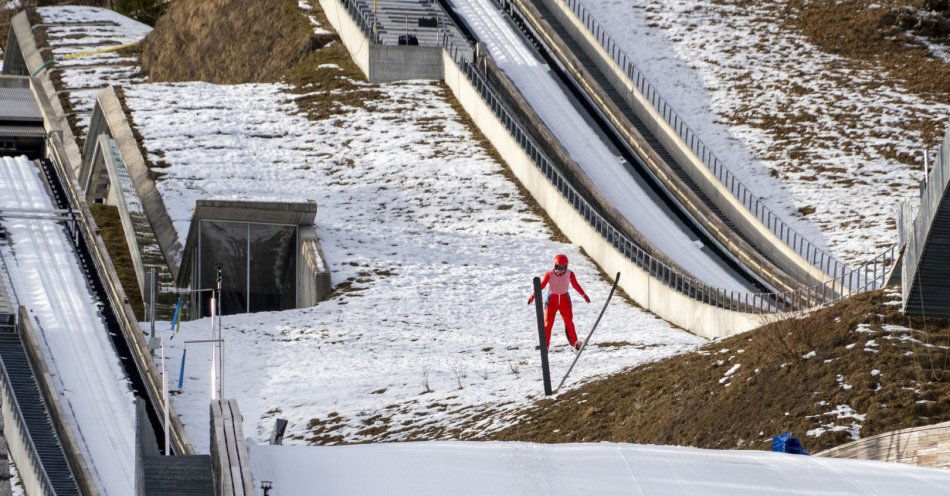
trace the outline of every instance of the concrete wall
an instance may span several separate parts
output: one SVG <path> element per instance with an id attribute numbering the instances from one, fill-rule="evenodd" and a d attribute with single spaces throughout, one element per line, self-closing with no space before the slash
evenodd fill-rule
<path id="1" fill-rule="evenodd" d="M 128 250 L 132 260 L 140 292 L 143 295 L 148 294 L 146 290 L 146 271 L 142 259 L 141 252 L 129 212 L 129 208 L 120 184 L 118 166 L 113 159 L 109 136 L 104 133 L 93 139 L 87 140 L 87 148 L 94 144 L 94 152 L 90 161 L 89 167 L 94 170 L 100 165 L 108 178 L 108 193 L 106 197 L 106 204 L 117 207 Z M 89 192 L 87 188 L 87 201 L 89 197 Z"/>
<path id="2" fill-rule="evenodd" d="M 146 216 L 173 278 L 177 277 L 177 273 L 181 257 L 182 248 L 172 222 L 165 207 L 164 202 L 150 174 L 144 158 L 123 110 L 117 95 L 112 87 L 106 87 L 97 96 L 97 102 L 90 125 L 90 137 L 87 141 L 84 156 L 91 162 L 94 141 L 92 137 L 105 130 L 116 141 Z M 79 177 L 85 189 L 92 179 L 91 163 L 82 165 Z"/>
<path id="3" fill-rule="evenodd" d="M 758 247 L 768 253 L 778 266 L 801 281 L 824 281 L 831 278 L 800 255 L 772 232 L 732 194 L 680 138 L 675 131 L 651 105 L 649 99 L 640 92 L 624 71 L 586 28 L 583 22 L 577 18 L 566 3 L 560 0 L 542 0 L 586 53 L 595 63 L 639 117 L 704 193 Z"/>
<path id="4" fill-rule="evenodd" d="M 376 44 L 370 46 L 368 81 L 378 83 L 418 79 L 441 80 L 443 76 L 442 47 L 380 45 Z"/>
<path id="5" fill-rule="evenodd" d="M 252 496 L 256 494 L 253 485 L 250 469 L 250 462 L 243 432 L 243 418 L 239 410 L 236 400 L 212 400 L 210 408 L 210 438 L 212 462 L 216 490 L 216 494 L 220 496 Z"/>
<path id="6" fill-rule="evenodd" d="M 757 316 L 723 309 L 699 302 L 668 287 L 638 267 L 598 234 L 542 174 L 487 105 L 456 64 L 448 52 L 444 52 L 445 82 L 479 129 L 498 151 L 515 176 L 570 240 L 581 247 L 608 275 L 621 271 L 620 287 L 640 305 L 671 323 L 698 335 L 709 338 L 728 336 L 751 329 L 762 324 Z"/>
<path id="7" fill-rule="evenodd" d="M 320 4 L 332 26 L 343 41 L 356 65 L 360 68 L 370 82 L 377 83 L 419 79 L 440 80 L 443 72 L 441 55 L 442 49 L 438 47 L 372 44 L 357 24 L 351 17 L 345 6 L 339 0 L 320 0 Z"/>
<path id="8" fill-rule="evenodd" d="M 899 430 L 880 434 L 861 439 L 818 453 L 817 456 L 885 461 L 930 467 L 950 468 L 950 421 L 937 424 Z"/>
<path id="9" fill-rule="evenodd" d="M 42 93 L 45 97 L 50 113 L 44 115 L 44 126 L 47 132 L 56 132 L 60 133 L 63 148 L 62 152 L 73 168 L 72 173 L 76 174 L 81 163 L 81 153 L 69 124 L 55 88 L 47 70 L 43 69 L 34 77 L 32 87 L 34 94 Z M 25 11 L 14 16 L 11 25 L 11 36 L 16 36 L 16 44 L 30 74 L 38 70 L 43 65 L 44 60 L 37 47 L 30 24 Z"/>
<path id="10" fill-rule="evenodd" d="M 351 17 L 345 6 L 338 0 L 320 0 L 319 2 L 327 18 L 349 52 L 352 60 L 368 78 L 370 73 L 370 42 L 357 24 Z"/>
<path id="11" fill-rule="evenodd" d="M 300 226 L 298 232 L 297 289 L 296 305 L 298 309 L 313 306 L 327 298 L 332 290 L 331 278 L 322 249 L 313 226 Z"/>

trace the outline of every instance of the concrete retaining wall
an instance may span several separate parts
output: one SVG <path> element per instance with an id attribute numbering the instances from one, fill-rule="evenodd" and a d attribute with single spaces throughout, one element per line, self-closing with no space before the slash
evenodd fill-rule
<path id="1" fill-rule="evenodd" d="M 582 247 L 591 258 L 609 275 L 621 271 L 620 287 L 640 305 L 671 323 L 706 338 L 724 337 L 749 330 L 762 324 L 755 315 L 731 311 L 696 301 L 670 288 L 637 266 L 597 233 L 544 176 L 495 115 L 461 71 L 448 52 L 443 52 L 444 78 L 447 85 L 480 130 L 498 151 L 515 176 L 570 240 Z"/>
<path id="2" fill-rule="evenodd" d="M 950 468 L 950 421 L 932 425 L 904 429 L 876 435 L 861 439 L 818 453 L 817 456 L 885 461 L 931 467 Z"/>
<path id="3" fill-rule="evenodd" d="M 675 131 L 651 105 L 649 99 L 640 92 L 623 70 L 577 17 L 566 3 L 560 0 L 542 0 L 584 51 L 595 63 L 638 116 L 712 202 L 760 249 L 766 252 L 779 267 L 801 281 L 824 281 L 831 278 L 800 255 L 772 232 L 730 192 L 682 140 Z"/>
<path id="4" fill-rule="evenodd" d="M 73 174 L 77 174 L 81 162 L 81 153 L 53 83 L 47 70 L 43 69 L 33 79 L 33 92 L 41 91 L 46 95 L 51 114 L 44 115 L 44 126 L 47 132 L 59 132 L 64 146 L 63 152 L 71 165 Z M 16 36 L 15 46 L 19 48 L 21 57 L 26 64 L 28 70 L 31 74 L 39 69 L 44 63 L 44 59 L 37 47 L 30 23 L 24 10 L 14 17 L 11 24 L 11 36 Z"/>
<path id="5" fill-rule="evenodd" d="M 299 226 L 298 235 L 297 290 L 296 308 L 311 307 L 324 300 L 328 297 L 332 289 L 330 273 L 315 230 L 313 226 Z"/>
<path id="6" fill-rule="evenodd" d="M 370 82 L 379 83 L 419 79 L 438 80 L 442 79 L 443 67 L 440 47 L 372 44 L 351 16 L 345 6 L 337 0 L 319 0 L 331 25 L 343 41 L 356 65 L 360 68 Z"/>
<path id="7" fill-rule="evenodd" d="M 90 140 L 100 132 L 105 131 L 116 141 L 150 226 L 161 250 L 173 279 L 177 277 L 182 249 L 172 222 L 156 185 L 150 174 L 143 154 L 139 147 L 114 88 L 106 87 L 97 96 L 97 102 L 90 125 Z M 90 141 L 86 145 L 85 159 L 78 176 L 85 192 L 92 178 L 92 150 L 94 143 Z"/>
<path id="8" fill-rule="evenodd" d="M 442 58 L 442 47 L 416 46 L 398 46 L 374 44 L 370 45 L 368 81 L 377 83 L 419 79 L 436 80 L 441 80 L 443 75 Z"/>

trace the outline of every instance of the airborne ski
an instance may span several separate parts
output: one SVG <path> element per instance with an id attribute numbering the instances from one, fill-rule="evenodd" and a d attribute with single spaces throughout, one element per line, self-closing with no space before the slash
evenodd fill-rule
<path id="1" fill-rule="evenodd" d="M 589 343 L 592 335 L 596 329 L 614 293 L 619 281 L 620 275 L 618 271 L 617 275 L 602 309 L 590 331 L 584 340 L 582 346 L 578 351 L 571 365 L 562 379 L 558 386 L 553 392 L 557 392 L 563 385 L 585 349 Z"/>

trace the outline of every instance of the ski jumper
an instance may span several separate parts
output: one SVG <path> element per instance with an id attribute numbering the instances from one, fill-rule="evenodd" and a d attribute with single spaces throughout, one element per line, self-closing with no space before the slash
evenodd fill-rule
<path id="1" fill-rule="evenodd" d="M 575 346 L 577 338 L 573 321 L 572 306 L 569 291 L 569 284 L 589 303 L 589 299 L 577 281 L 573 271 L 565 270 L 562 274 L 558 275 L 555 270 L 549 270 L 544 275 L 541 281 L 541 289 L 550 284 L 549 292 L 546 302 L 544 323 L 547 347 L 550 348 L 551 333 L 554 323 L 555 316 L 559 311 L 564 322 L 566 335 L 571 346 Z M 533 299 L 533 294 L 529 299 L 529 304 Z"/>

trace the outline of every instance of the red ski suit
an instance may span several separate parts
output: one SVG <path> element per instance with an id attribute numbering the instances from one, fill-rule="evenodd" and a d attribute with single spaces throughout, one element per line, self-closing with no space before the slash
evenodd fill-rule
<path id="1" fill-rule="evenodd" d="M 544 324 L 546 336 L 546 346 L 550 348 L 551 331 L 553 327 L 556 314 L 560 311 L 565 327 L 566 335 L 571 346 L 575 345 L 577 338 L 572 318 L 572 307 L 568 284 L 574 288 L 589 304 L 590 300 L 577 281 L 573 271 L 567 270 L 559 275 L 553 270 L 549 270 L 544 275 L 541 281 L 542 290 L 550 283 L 550 292 L 547 297 Z M 529 305 L 534 299 L 534 293 L 528 299 Z"/>

